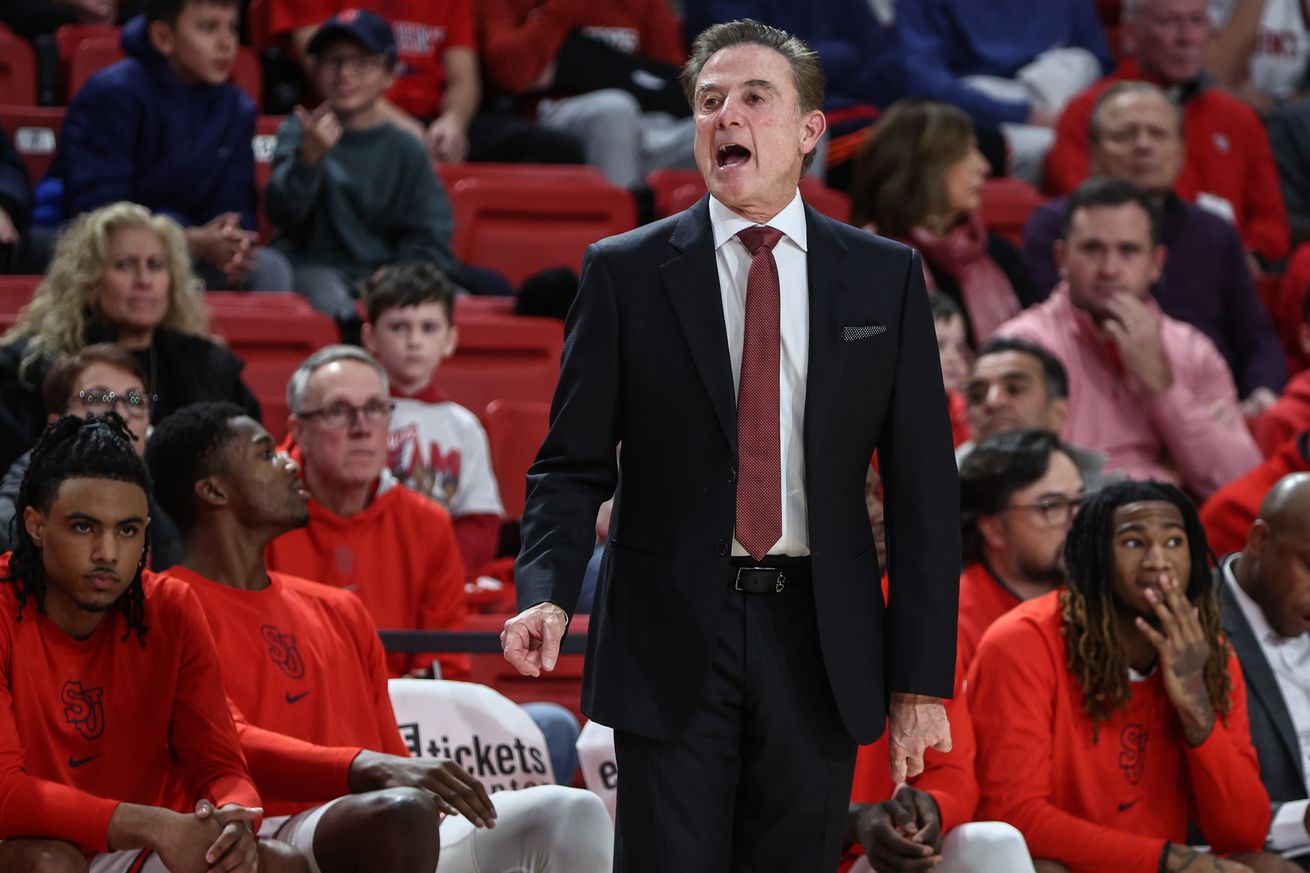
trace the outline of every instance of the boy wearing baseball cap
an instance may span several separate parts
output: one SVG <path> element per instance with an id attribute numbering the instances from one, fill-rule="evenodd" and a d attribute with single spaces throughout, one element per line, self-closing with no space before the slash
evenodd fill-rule
<path id="1" fill-rule="evenodd" d="M 288 256 L 295 269 L 295 289 L 324 313 L 346 318 L 355 312 L 353 285 L 380 267 L 398 261 L 428 262 L 448 273 L 459 269 L 449 246 L 454 222 L 451 208 L 422 144 L 387 121 L 380 99 L 396 77 L 396 46 L 390 25 L 378 15 L 360 8 L 339 12 L 319 28 L 306 49 L 313 59 L 314 81 L 326 100 L 312 113 L 299 106 L 280 128 L 266 198 L 266 212 L 280 232 L 272 244 Z"/>

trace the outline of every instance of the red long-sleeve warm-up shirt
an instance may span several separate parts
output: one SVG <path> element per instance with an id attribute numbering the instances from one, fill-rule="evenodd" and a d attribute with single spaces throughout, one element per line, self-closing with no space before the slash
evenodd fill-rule
<path id="1" fill-rule="evenodd" d="M 389 699 L 384 651 L 366 609 L 355 595 L 282 573 L 269 572 L 270 586 L 255 592 L 224 586 L 181 566 L 167 571 L 190 586 L 200 600 L 220 651 L 244 669 L 227 671 L 224 677 L 246 755 L 270 815 L 287 815 L 349 793 L 348 769 L 362 748 L 408 757 L 409 751 L 401 737 Z"/>
<path id="2" fill-rule="evenodd" d="M 1249 733 L 1244 685 L 1236 657 L 1230 653 L 1228 668 L 1233 683 L 1231 711 L 1198 747 L 1188 748 L 1175 709 L 1166 696 L 1159 670 L 1133 685 L 1129 707 L 1101 723 L 1094 742 L 1092 722 L 1083 709 L 1083 690 L 1067 668 L 1058 591 L 1019 605 L 992 625 L 982 640 L 966 682 L 966 700 L 973 719 L 977 744 L 976 771 L 980 789 L 979 820 L 1006 820 L 1023 832 L 1033 858 L 1061 862 L 1073 873 L 1155 873 L 1166 841 L 1185 843 L 1189 819 L 1196 822 L 1217 854 L 1261 850 L 1269 824 L 1270 810 Z"/>
<path id="3" fill-rule="evenodd" d="M 99 627 L 85 640 L 74 639 L 43 615 L 29 599 L 20 617 L 13 584 L 0 584 L 0 838 L 41 837 L 70 841 L 89 853 L 107 851 L 109 820 L 121 801 L 191 812 L 198 799 L 256 807 L 261 803 L 250 778 L 224 694 L 218 654 L 199 603 L 183 583 L 163 578 L 146 578 L 145 619 L 148 628 L 143 645 L 134 632 L 128 635 L 125 617 L 117 610 L 107 613 Z"/>

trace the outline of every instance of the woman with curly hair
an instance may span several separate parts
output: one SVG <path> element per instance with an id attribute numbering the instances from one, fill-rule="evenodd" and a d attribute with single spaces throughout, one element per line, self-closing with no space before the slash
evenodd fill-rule
<path id="1" fill-rule="evenodd" d="M 1159 482 L 1121 481 L 1107 485 L 1084 502 L 1067 537 L 1064 556 L 1069 586 L 1016 607 L 985 632 L 966 681 L 966 693 L 975 728 L 981 818 L 1007 821 L 1022 830 L 1039 871 L 1122 873 L 1189 870 L 1247 873 L 1279 859 L 1261 855 L 1270 815 L 1248 726 L 1246 694 L 1238 661 L 1221 634 L 1210 551 L 1194 505 L 1177 487 Z M 1214 854 L 1204 854 L 1188 845 L 1189 822 L 1197 825 Z"/>
<path id="2" fill-rule="evenodd" d="M 978 149 L 970 118 L 955 106 L 909 97 L 892 105 L 881 117 L 855 160 L 853 187 L 853 223 L 920 251 L 928 290 L 944 293 L 963 308 L 974 346 L 988 338 L 996 327 L 1018 312 L 1031 295 L 1026 269 L 1017 248 L 984 228 L 979 212 L 980 192 L 990 165 Z"/>
<path id="3" fill-rule="evenodd" d="M 192 271 L 183 230 L 174 220 L 125 201 L 87 213 L 73 222 L 58 240 L 50 267 L 29 304 L 20 313 L 17 323 L 0 340 L 0 404 L 10 419 L 0 440 L 0 464 L 5 466 L 34 443 L 48 417 L 41 398 L 44 377 L 54 363 L 94 342 L 113 342 L 130 351 L 142 365 L 148 391 L 156 397 L 151 418 L 156 421 L 188 403 L 206 400 L 235 401 L 258 419 L 259 403 L 240 378 L 243 362 L 207 336 L 208 321 L 200 283 Z"/>

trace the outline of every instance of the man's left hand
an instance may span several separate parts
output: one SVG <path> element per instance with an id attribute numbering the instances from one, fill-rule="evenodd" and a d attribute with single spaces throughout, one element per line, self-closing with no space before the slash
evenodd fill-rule
<path id="1" fill-rule="evenodd" d="M 468 140 L 464 124 L 454 115 L 447 113 L 435 119 L 426 129 L 424 139 L 429 155 L 434 161 L 442 163 L 460 163 L 466 158 L 468 150 Z"/>
<path id="2" fill-rule="evenodd" d="M 875 870 L 897 873 L 930 869 L 941 861 L 941 818 L 936 802 L 929 794 L 909 786 L 903 786 L 892 799 L 875 804 L 860 804 L 852 807 L 851 813 L 854 836 L 862 847 Z"/>
<path id="3" fill-rule="evenodd" d="M 1276 402 L 1279 397 L 1270 388 L 1261 386 L 1254 389 L 1241 403 L 1242 415 L 1248 419 L 1256 418 Z"/>
<path id="4" fill-rule="evenodd" d="M 483 783 L 450 759 L 406 758 L 363 750 L 352 763 L 347 777 L 352 792 L 371 791 L 402 787 L 412 787 L 428 792 L 442 812 L 451 815 L 461 815 L 477 827 L 494 828 L 497 812 Z"/>
<path id="5" fill-rule="evenodd" d="M 952 747 L 949 724 L 941 698 L 905 693 L 893 693 L 891 697 L 888 729 L 891 760 L 891 779 L 898 784 L 922 772 L 924 767 L 923 754 L 929 748 L 948 753 Z"/>

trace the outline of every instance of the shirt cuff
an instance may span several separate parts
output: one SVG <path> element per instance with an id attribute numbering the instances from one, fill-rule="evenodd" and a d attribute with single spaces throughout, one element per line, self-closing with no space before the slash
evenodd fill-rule
<path id="1" fill-rule="evenodd" d="M 1273 851 L 1283 852 L 1299 848 L 1310 848 L 1310 835 L 1305 826 L 1306 811 L 1310 806 L 1310 800 L 1298 800 L 1283 803 L 1275 814 L 1271 823 L 1268 844 L 1268 848 Z"/>

